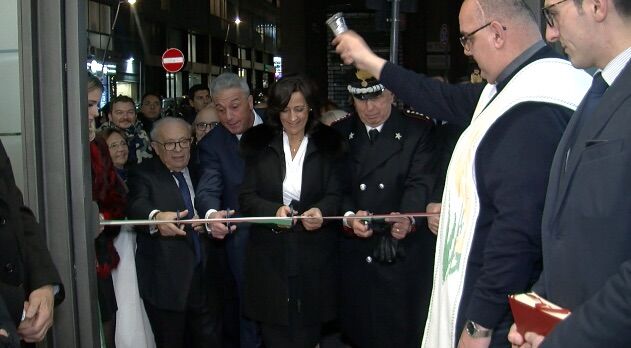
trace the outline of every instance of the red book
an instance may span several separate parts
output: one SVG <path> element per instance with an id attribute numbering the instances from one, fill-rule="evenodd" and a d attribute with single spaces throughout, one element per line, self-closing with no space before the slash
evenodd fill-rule
<path id="1" fill-rule="evenodd" d="M 509 303 L 511 308 L 518 332 L 523 335 L 527 332 L 533 332 L 545 336 L 552 330 L 555 325 L 566 317 L 572 313 L 567 309 L 563 308 L 541 297 L 533 292 L 521 294 L 509 295 Z"/>

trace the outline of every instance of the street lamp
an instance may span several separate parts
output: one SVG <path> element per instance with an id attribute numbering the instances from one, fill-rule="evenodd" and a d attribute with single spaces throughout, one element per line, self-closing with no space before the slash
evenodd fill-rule
<path id="1" fill-rule="evenodd" d="M 118 16 L 120 10 L 121 4 L 125 3 L 129 3 L 129 5 L 133 7 L 133 6 L 136 2 L 136 0 L 120 0 L 118 2 L 113 22 L 111 27 L 110 32 L 108 35 L 108 38 L 104 51 L 102 62 L 101 61 L 103 68 L 105 65 L 105 61 L 109 47 L 110 42 L 114 32 L 115 27 L 117 22 Z M 103 73 L 103 69 L 102 67 L 101 74 Z"/>
<path id="2" fill-rule="evenodd" d="M 229 33 L 231 25 L 233 23 L 236 25 L 237 35 L 237 42 L 238 40 L 238 25 L 242 22 L 239 17 L 238 15 L 233 22 L 229 22 L 228 21 L 224 45 L 224 59 L 228 60 L 228 62 L 224 65 L 224 69 L 229 67 L 231 71 L 232 67 L 232 62 L 231 55 L 229 47 L 228 42 Z M 237 43 L 237 49 L 238 47 L 238 41 Z"/>

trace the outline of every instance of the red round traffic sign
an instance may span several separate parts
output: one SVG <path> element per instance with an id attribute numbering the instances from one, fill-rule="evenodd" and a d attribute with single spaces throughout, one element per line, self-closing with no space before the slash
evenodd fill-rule
<path id="1" fill-rule="evenodd" d="M 162 58 L 162 65 L 164 69 L 168 72 L 173 73 L 180 71 L 183 67 L 185 63 L 184 55 L 179 49 L 175 48 L 169 48 L 163 53 Z"/>

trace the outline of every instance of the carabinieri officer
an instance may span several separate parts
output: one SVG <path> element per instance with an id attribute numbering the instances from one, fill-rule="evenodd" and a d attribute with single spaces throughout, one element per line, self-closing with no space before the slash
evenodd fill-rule
<path id="1" fill-rule="evenodd" d="M 341 305 L 340 322 L 343 334 L 355 345 L 361 347 L 416 347 L 420 342 L 431 292 L 435 237 L 428 231 L 426 220 L 400 217 L 366 224 L 358 219 L 346 219 L 345 224 L 346 236 L 342 238 L 340 262 L 341 282 Z M 333 125 L 349 143 L 350 152 L 346 160 L 346 190 L 343 202 L 344 215 L 361 215 L 414 212 L 423 211 L 434 184 L 432 162 L 431 121 L 405 115 L 393 106 L 394 95 L 369 73 L 360 70 L 353 73 L 348 89 L 353 98 L 355 112 Z"/>

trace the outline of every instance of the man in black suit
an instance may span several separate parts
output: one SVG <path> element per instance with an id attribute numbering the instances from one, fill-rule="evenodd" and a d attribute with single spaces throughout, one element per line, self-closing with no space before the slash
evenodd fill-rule
<path id="1" fill-rule="evenodd" d="M 196 194 L 197 203 L 201 214 L 208 218 L 218 218 L 225 217 L 230 209 L 239 212 L 238 196 L 246 165 L 239 154 L 239 142 L 243 133 L 252 127 L 262 123 L 262 119 L 253 108 L 253 100 L 246 80 L 233 73 L 224 73 L 212 80 L 211 89 L 213 102 L 220 121 L 219 125 L 211 130 L 198 144 L 200 168 L 200 181 Z M 230 341 L 230 346 L 254 348 L 261 346 L 261 340 L 256 323 L 246 318 L 240 309 L 243 305 L 240 300 L 244 291 L 244 265 L 246 246 L 249 239 L 249 224 L 230 225 L 230 231 L 224 223 L 208 224 L 207 228 L 214 238 L 225 241 L 223 246 L 226 254 L 228 270 L 236 285 L 238 291 L 233 291 L 229 302 L 237 301 L 236 306 L 226 306 L 225 334 Z M 236 317 L 236 321 L 229 317 Z M 236 312 L 235 316 L 230 313 Z"/>
<path id="2" fill-rule="evenodd" d="M 347 236 L 341 240 L 340 261 L 341 298 L 340 321 L 342 331 L 357 347 L 418 347 L 431 289 L 431 275 L 435 238 L 428 230 L 424 221 L 404 217 L 383 221 L 374 221 L 369 227 L 357 219 L 345 221 Z M 350 153 L 345 163 L 348 181 L 342 207 L 346 215 L 366 216 L 372 213 L 377 214 L 416 212 L 423 210 L 433 187 L 430 138 L 431 121 L 404 115 L 392 105 L 394 95 L 366 71 L 356 71 L 348 88 L 353 97 L 355 112 L 333 125 L 350 144 Z"/>
<path id="3" fill-rule="evenodd" d="M 214 255 L 210 248 L 209 239 L 200 224 L 180 225 L 172 223 L 164 223 L 146 228 L 138 227 L 136 260 L 139 288 L 155 338 L 157 347 L 217 347 L 221 345 L 220 336 L 221 328 L 218 287 Z M 158 156 L 131 169 L 128 176 L 129 193 L 128 216 L 133 219 L 171 220 L 192 218 L 197 215 L 194 206 L 194 188 L 197 182 L 193 171 L 189 170 L 190 151 L 192 128 L 184 119 L 168 117 L 155 122 L 152 132 L 152 146 Z"/>
<path id="4" fill-rule="evenodd" d="M 0 297 L 4 299 L 8 312 L 22 339 L 26 342 L 39 342 L 44 338 L 48 329 L 52 326 L 54 305 L 59 303 L 65 298 L 59 275 L 46 246 L 45 238 L 39 225 L 30 209 L 24 205 L 22 195 L 15 183 L 10 161 L 1 142 L 0 143 Z"/>
<path id="5" fill-rule="evenodd" d="M 631 234 L 631 153 L 629 149 L 631 139 L 631 0 L 597 0 L 547 1 L 543 11 L 547 21 L 546 37 L 550 41 L 560 41 L 574 66 L 580 68 L 595 67 L 601 70 L 594 75 L 592 87 L 575 113 L 559 144 L 552 165 L 543 216 L 542 235 L 544 269 L 533 290 L 553 302 L 571 310 L 572 314 L 555 327 L 545 338 L 531 333 L 525 335 L 526 341 L 513 329 L 509 337 L 514 346 L 534 347 L 627 347 L 631 345 Z"/>

